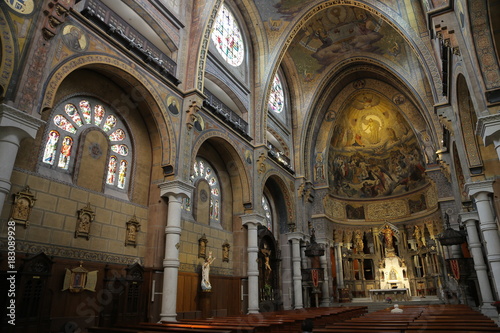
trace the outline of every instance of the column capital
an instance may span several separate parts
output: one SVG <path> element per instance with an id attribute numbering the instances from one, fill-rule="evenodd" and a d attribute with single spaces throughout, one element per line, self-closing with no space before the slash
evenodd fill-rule
<path id="1" fill-rule="evenodd" d="M 260 225 L 265 225 L 265 216 L 256 213 L 252 213 L 250 214 L 246 214 L 241 216 L 242 223 L 243 225 L 247 225 L 249 228 L 251 225 L 255 225 L 256 227 Z"/>
<path id="2" fill-rule="evenodd" d="M 476 210 L 471 212 L 463 212 L 458 214 L 459 216 L 459 220 L 464 223 L 467 223 L 471 221 L 475 222 L 479 221 L 479 216 Z"/>
<path id="3" fill-rule="evenodd" d="M 477 127 L 476 134 L 480 136 L 483 139 L 485 147 L 495 142 L 496 141 L 500 140 L 500 114 L 495 114 L 479 117 L 477 123 Z"/>
<path id="4" fill-rule="evenodd" d="M 485 180 L 487 181 L 482 181 L 467 183 L 465 185 L 465 189 L 469 196 L 473 196 L 473 197 L 482 192 L 491 193 L 493 193 L 493 180 Z"/>
<path id="5" fill-rule="evenodd" d="M 186 198 L 190 198 L 194 188 L 193 185 L 187 183 L 179 180 L 174 180 L 172 181 L 164 182 L 157 185 L 160 189 L 160 197 L 167 197 L 171 195 L 180 196 Z"/>
<path id="6" fill-rule="evenodd" d="M 288 240 L 303 240 L 305 235 L 303 233 L 299 232 L 292 232 L 287 234 Z"/>
<path id="7" fill-rule="evenodd" d="M 5 104 L 0 104 L 0 127 L 8 127 L 18 129 L 20 132 L 20 139 L 27 137 L 35 138 L 39 127 L 46 123 L 46 122 L 27 113 L 19 110 Z"/>

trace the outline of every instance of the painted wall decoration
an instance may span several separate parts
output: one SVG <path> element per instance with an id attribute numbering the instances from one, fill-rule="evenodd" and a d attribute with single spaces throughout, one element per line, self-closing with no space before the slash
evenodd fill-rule
<path id="1" fill-rule="evenodd" d="M 425 162 L 416 137 L 410 128 L 406 120 L 390 100 L 377 93 L 365 90 L 353 95 L 336 122 L 329 149 L 328 170 L 330 192 L 335 196 L 350 198 L 368 199 L 403 194 L 422 187 L 428 182 L 425 173 Z"/>
<path id="2" fill-rule="evenodd" d="M 308 81 L 318 73 L 323 72 L 325 68 L 354 53 L 374 53 L 397 63 L 405 68 L 408 68 L 408 57 L 413 57 L 412 51 L 407 53 L 404 38 L 379 17 L 363 9 L 349 6 L 334 6 L 320 12 L 311 18 L 297 34 L 292 43 L 289 51 L 292 56 L 297 67 L 297 71 L 303 75 L 303 80 Z M 304 56 L 308 54 L 310 57 Z"/>

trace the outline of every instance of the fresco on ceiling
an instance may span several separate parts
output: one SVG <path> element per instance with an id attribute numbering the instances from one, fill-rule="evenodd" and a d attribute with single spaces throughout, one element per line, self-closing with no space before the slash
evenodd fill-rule
<path id="1" fill-rule="evenodd" d="M 402 194 L 421 187 L 427 183 L 425 172 L 425 163 L 417 140 L 406 120 L 402 115 L 388 99 L 376 93 L 368 92 L 363 92 L 354 96 L 336 122 L 329 149 L 328 172 L 330 190 L 333 195 L 348 198 L 376 198 Z"/>
<path id="2" fill-rule="evenodd" d="M 297 13 L 298 13 L 315 0 L 254 0 L 255 4 L 259 11 L 262 20 L 267 21 L 271 19 L 280 19 L 288 21 L 291 21 Z"/>
<path id="3" fill-rule="evenodd" d="M 310 19 L 297 34 L 290 46 L 289 51 L 295 62 L 298 72 L 304 75 L 304 80 L 311 80 L 317 73 L 321 73 L 326 67 L 346 57 L 357 55 L 361 53 L 374 53 L 407 67 L 407 55 L 404 39 L 390 26 L 380 18 L 360 8 L 345 6 L 334 6 L 322 11 Z"/>

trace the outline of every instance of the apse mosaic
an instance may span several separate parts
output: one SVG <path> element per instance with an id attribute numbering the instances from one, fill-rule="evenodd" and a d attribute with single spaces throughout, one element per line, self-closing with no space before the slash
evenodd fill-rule
<path id="1" fill-rule="evenodd" d="M 417 139 L 406 120 L 387 98 L 372 92 L 362 92 L 354 96 L 350 101 L 344 112 L 339 116 L 334 128 L 329 150 L 329 184 L 332 195 L 349 198 L 372 198 L 403 194 L 422 187 L 428 182 L 425 173 L 425 163 Z M 349 210 L 352 216 L 362 215 L 353 205 Z M 414 202 L 415 210 L 419 210 L 422 203 L 420 199 Z"/>
<path id="2" fill-rule="evenodd" d="M 125 130 L 118 125 L 118 118 L 111 111 L 106 109 L 103 105 L 96 103 L 93 105 L 88 99 L 73 98 L 71 102 L 66 102 L 61 106 L 56 108 L 56 111 L 49 126 L 50 129 L 46 138 L 44 152 L 43 150 L 42 162 L 45 166 L 54 167 L 59 170 L 70 171 L 71 167 L 74 162 L 79 138 L 83 131 L 91 127 L 95 127 L 99 128 L 106 133 L 110 142 L 110 155 L 107 168 L 106 184 L 121 189 L 125 189 L 129 172 L 130 152 L 129 141 Z"/>

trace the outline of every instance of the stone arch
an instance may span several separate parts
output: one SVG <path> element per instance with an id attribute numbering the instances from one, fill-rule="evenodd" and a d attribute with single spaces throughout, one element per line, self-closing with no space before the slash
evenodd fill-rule
<path id="1" fill-rule="evenodd" d="M 416 35 L 413 28 L 402 17 L 395 15 L 389 6 L 371 1 L 364 2 L 358 1 L 353 1 L 348 4 L 349 5 L 364 9 L 376 15 L 393 28 L 401 35 L 415 53 L 422 67 L 424 72 L 431 83 L 431 90 L 435 101 L 443 101 L 443 97 L 438 92 L 441 90 L 442 84 L 438 67 L 432 51 L 423 42 L 420 37 Z M 279 48 L 279 54 L 275 56 L 276 61 L 266 80 L 262 102 L 267 103 L 271 89 L 271 82 L 286 54 L 296 35 L 302 30 L 304 26 L 314 15 L 323 10 L 333 6 L 346 5 L 345 3 L 332 1 L 313 6 L 302 16 L 298 22 L 290 25 L 294 29 L 285 33 L 286 39 Z M 263 112 L 261 116 L 262 123 L 264 128 L 267 121 L 267 112 Z M 266 111 L 265 103 L 259 108 Z"/>
<path id="2" fill-rule="evenodd" d="M 3 98 L 6 92 L 9 83 L 16 67 L 16 56 L 14 40 L 12 34 L 12 32 L 8 25 L 6 18 L 3 11 L 0 11 L 0 48 L 1 52 L 0 65 L 1 72 L 0 73 L 0 98 L 4 99 Z"/>
<path id="3" fill-rule="evenodd" d="M 43 88 L 44 90 L 43 98 L 40 104 L 40 112 L 47 110 L 53 107 L 57 97 L 58 89 L 66 77 L 78 69 L 88 69 L 96 71 L 106 76 L 113 77 L 114 80 L 122 84 L 122 88 L 127 89 L 134 103 L 142 103 L 149 112 L 144 111 L 143 116 L 151 117 L 156 127 L 149 130 L 156 132 L 161 143 L 162 149 L 162 154 L 161 161 L 157 162 L 162 165 L 174 165 L 176 160 L 177 145 L 171 133 L 174 133 L 172 123 L 168 115 L 166 100 L 166 96 L 157 91 L 154 85 L 148 80 L 146 75 L 135 68 L 113 57 L 105 55 L 88 54 L 82 56 L 71 58 L 60 65 L 50 74 L 46 83 Z"/>
<path id="4" fill-rule="evenodd" d="M 191 162 L 185 164 L 191 166 L 197 155 L 203 152 L 203 145 L 210 145 L 214 152 L 218 153 L 226 172 L 230 182 L 233 195 L 233 206 L 232 208 L 233 214 L 243 213 L 245 206 L 250 206 L 253 202 L 253 188 L 250 184 L 251 178 L 248 171 L 250 167 L 244 156 L 245 151 L 237 148 L 232 145 L 228 134 L 224 132 L 213 130 L 206 133 L 197 138 L 193 145 L 191 156 Z M 225 179 L 219 179 L 221 183 Z"/>
<path id="5" fill-rule="evenodd" d="M 320 94 L 315 97 L 313 102 L 314 108 L 319 111 L 314 113 L 309 113 L 304 121 L 309 125 L 303 129 L 311 134 L 301 135 L 304 141 L 301 145 L 303 148 L 300 152 L 301 155 L 299 159 L 305 163 L 303 172 L 310 177 L 313 175 L 311 167 L 313 163 L 314 159 L 309 159 L 307 154 L 315 149 L 317 135 L 321 132 L 320 127 L 325 120 L 331 118 L 332 114 L 335 116 L 335 111 L 339 108 L 330 109 L 333 100 L 339 96 L 343 90 L 349 88 L 354 82 L 358 81 L 356 73 L 363 72 L 367 78 L 378 80 L 382 84 L 386 86 L 391 86 L 405 98 L 406 102 L 397 107 L 411 104 L 416 106 L 422 115 L 425 126 L 421 126 L 419 132 L 425 130 L 432 142 L 436 143 L 436 148 L 440 145 L 437 139 L 441 134 L 442 129 L 438 119 L 432 115 L 433 105 L 430 99 L 425 100 L 418 97 L 426 94 L 424 91 L 420 91 L 402 78 L 397 75 L 395 69 L 376 59 L 363 57 L 358 57 L 354 59 L 346 59 L 340 63 L 326 75 L 321 85 L 317 90 Z M 426 110 L 430 112 L 423 112 Z"/>
<path id="6" fill-rule="evenodd" d="M 292 193 L 282 177 L 274 170 L 269 170 L 264 176 L 261 185 L 262 192 L 266 187 L 269 189 L 273 189 L 271 192 L 280 210 L 279 216 L 280 216 L 279 232 L 283 234 L 295 229 L 296 225 L 295 214 L 296 207 L 292 198 L 293 193 Z"/>

